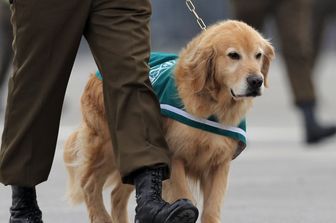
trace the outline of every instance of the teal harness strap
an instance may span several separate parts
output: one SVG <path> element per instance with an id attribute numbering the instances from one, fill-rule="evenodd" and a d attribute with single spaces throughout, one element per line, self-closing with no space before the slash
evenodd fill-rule
<path id="1" fill-rule="evenodd" d="M 149 64 L 150 68 L 149 77 L 156 95 L 159 100 L 161 109 L 161 114 L 189 126 L 219 135 L 229 137 L 238 141 L 238 147 L 233 159 L 237 157 L 245 148 L 247 143 L 246 136 L 246 121 L 245 119 L 240 123 L 238 127 L 227 126 L 219 123 L 216 117 L 212 116 L 207 119 L 197 117 L 190 114 L 185 111 L 183 103 L 178 94 L 173 74 L 176 62 L 178 58 L 176 54 L 158 53 L 151 53 Z M 96 75 L 98 79 L 102 80 L 102 74 L 97 70 Z"/>
<path id="2" fill-rule="evenodd" d="M 99 70 L 98 72 L 97 70 L 96 75 L 96 77 L 100 80 L 102 81 L 103 80 L 102 75 Z"/>

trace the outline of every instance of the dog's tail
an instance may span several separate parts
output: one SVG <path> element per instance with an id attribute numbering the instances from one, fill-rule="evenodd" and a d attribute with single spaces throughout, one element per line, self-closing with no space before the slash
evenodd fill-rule
<path id="1" fill-rule="evenodd" d="M 77 131 L 73 133 L 72 133 L 66 141 L 65 143 L 63 156 L 68 175 L 67 189 L 66 196 L 70 203 L 74 205 L 81 203 L 84 201 L 84 194 L 81 186 L 79 174 L 79 170 L 78 169 L 80 165 L 79 164 L 80 160 L 79 159 L 79 155 L 80 151 L 79 150 L 80 146 L 77 143 L 78 131 Z"/>

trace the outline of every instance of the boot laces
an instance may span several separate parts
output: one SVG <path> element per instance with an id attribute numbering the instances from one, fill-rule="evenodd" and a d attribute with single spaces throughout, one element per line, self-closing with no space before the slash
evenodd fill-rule
<path id="1" fill-rule="evenodd" d="M 152 186 L 151 184 L 152 192 L 152 198 L 155 200 L 159 201 L 161 203 L 166 203 L 162 200 L 161 195 L 162 197 L 162 175 L 160 171 L 153 171 L 152 174 L 153 178 L 152 179 Z"/>

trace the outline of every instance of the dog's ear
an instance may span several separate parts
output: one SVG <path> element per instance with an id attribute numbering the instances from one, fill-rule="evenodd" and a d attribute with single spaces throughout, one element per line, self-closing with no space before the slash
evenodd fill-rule
<path id="1" fill-rule="evenodd" d="M 218 88 L 218 84 L 215 79 L 216 67 L 216 53 L 215 49 L 211 46 L 201 47 L 199 46 L 194 50 L 187 59 L 187 65 L 190 71 L 191 79 L 191 83 L 195 92 L 199 92 L 206 88 L 209 90 L 213 90 Z"/>
<path id="2" fill-rule="evenodd" d="M 268 74 L 270 66 L 271 61 L 274 59 L 275 55 L 274 49 L 272 45 L 267 41 L 265 40 L 264 54 L 262 67 L 261 71 L 264 76 L 264 79 L 265 87 L 268 87 Z"/>

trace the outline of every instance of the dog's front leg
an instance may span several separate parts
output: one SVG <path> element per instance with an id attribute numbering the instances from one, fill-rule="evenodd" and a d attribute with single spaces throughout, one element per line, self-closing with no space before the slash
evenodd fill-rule
<path id="1" fill-rule="evenodd" d="M 170 179 L 165 182 L 164 187 L 164 195 L 167 201 L 173 202 L 179 199 L 184 198 L 188 199 L 194 203 L 195 205 L 195 202 L 191 192 L 190 191 L 187 180 L 184 164 L 182 160 L 173 158 L 171 162 L 171 175 Z"/>
<path id="2" fill-rule="evenodd" d="M 203 206 L 202 223 L 220 223 L 220 215 L 224 197 L 227 185 L 227 181 L 230 165 L 230 160 L 224 164 L 211 169 L 208 174 L 202 177 L 201 184 L 201 188 L 203 192 L 204 197 Z"/>

